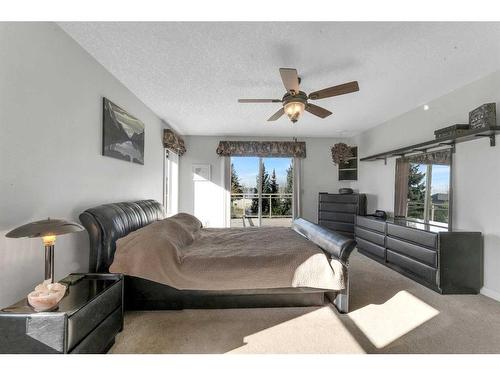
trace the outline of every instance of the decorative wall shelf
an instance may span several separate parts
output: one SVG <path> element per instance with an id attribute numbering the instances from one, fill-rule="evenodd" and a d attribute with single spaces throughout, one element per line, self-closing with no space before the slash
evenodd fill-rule
<path id="1" fill-rule="evenodd" d="M 387 158 L 404 156 L 420 152 L 426 152 L 432 149 L 447 147 L 454 149 L 455 148 L 455 144 L 474 140 L 486 137 L 490 138 L 490 146 L 496 146 L 496 135 L 500 133 L 500 126 L 486 129 L 474 129 L 465 134 L 457 136 L 451 136 L 436 140 L 436 139 L 389 151 L 361 158 L 360 161 L 371 161 L 382 160 L 387 161 Z"/>
<path id="2" fill-rule="evenodd" d="M 358 150 L 357 146 L 352 146 L 354 147 L 350 147 L 353 157 L 346 159 L 347 163 L 341 163 L 338 168 L 338 175 L 339 181 L 352 181 L 357 180 L 358 174 L 357 169 L 358 171 Z"/>

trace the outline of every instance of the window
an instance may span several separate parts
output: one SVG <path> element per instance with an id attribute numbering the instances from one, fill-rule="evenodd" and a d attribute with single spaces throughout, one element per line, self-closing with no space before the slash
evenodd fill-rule
<path id="1" fill-rule="evenodd" d="M 164 197 L 163 202 L 167 216 L 172 216 L 178 212 L 178 200 L 179 192 L 178 194 L 179 178 L 179 170 L 178 168 L 179 158 L 178 154 L 169 151 L 165 148 L 164 169 L 164 174 L 163 189 Z"/>
<path id="2" fill-rule="evenodd" d="M 294 183 L 293 158 L 235 157 L 231 157 L 231 227 L 264 226 L 290 226 L 293 214 L 293 199 Z"/>
<path id="3" fill-rule="evenodd" d="M 447 149 L 413 155 L 396 159 L 395 194 L 395 200 L 394 213 L 395 217 L 403 217 L 412 220 L 451 228 L 451 175 L 452 153 Z"/>
<path id="4" fill-rule="evenodd" d="M 408 194 L 407 199 L 406 218 L 421 220 L 425 222 L 440 224 L 449 224 L 449 191 L 450 169 L 450 165 L 427 164 L 409 163 Z"/>

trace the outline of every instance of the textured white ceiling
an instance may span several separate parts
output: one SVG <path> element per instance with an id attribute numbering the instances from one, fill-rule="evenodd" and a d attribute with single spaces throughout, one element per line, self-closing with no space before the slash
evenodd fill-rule
<path id="1" fill-rule="evenodd" d="M 58 24 L 160 117 L 183 134 L 200 135 L 297 136 L 321 137 L 326 136 L 349 136 L 388 120 L 500 68 L 500 23 L 377 23 L 363 22 L 241 23 L 186 23 L 164 22 L 152 23 L 98 22 L 92 23 L 70 22 Z M 279 67 L 296 67 L 302 79 L 301 89 L 308 92 L 353 80 L 359 80 L 360 92 L 313 102 L 332 111 L 333 115 L 323 120 L 307 113 L 294 125 L 285 116 L 272 124 L 265 120 L 279 108 L 279 104 L 237 104 L 237 98 L 282 98 L 284 91 L 278 71 Z"/>

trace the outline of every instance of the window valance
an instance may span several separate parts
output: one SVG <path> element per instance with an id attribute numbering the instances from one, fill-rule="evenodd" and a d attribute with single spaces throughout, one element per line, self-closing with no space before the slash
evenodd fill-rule
<path id="1" fill-rule="evenodd" d="M 163 136 L 163 141 L 164 147 L 181 156 L 186 152 L 186 149 L 184 144 L 184 140 L 170 129 L 164 129 Z"/>
<path id="2" fill-rule="evenodd" d="M 305 142 L 287 141 L 221 141 L 218 146 L 216 152 L 220 156 L 247 156 L 270 157 L 287 157 L 306 158 L 306 146 Z"/>
<path id="3" fill-rule="evenodd" d="M 414 155 L 409 156 L 401 158 L 406 162 L 410 163 L 425 164 L 430 164 L 451 165 L 451 154 L 452 156 L 451 150 L 447 149 L 448 150 L 441 150 Z"/>

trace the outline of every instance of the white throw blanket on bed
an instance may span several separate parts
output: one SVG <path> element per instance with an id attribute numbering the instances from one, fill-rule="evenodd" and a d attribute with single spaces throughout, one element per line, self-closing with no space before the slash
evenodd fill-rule
<path id="1" fill-rule="evenodd" d="M 114 260 L 109 271 L 138 277 L 165 284 L 180 290 L 233 290 L 304 287 L 334 290 L 344 289 L 344 281 L 341 264 L 335 260 L 330 261 L 319 247 L 289 228 L 276 228 L 202 229 L 199 221 L 191 215 L 179 214 L 170 218 L 152 223 L 118 240 Z"/>

